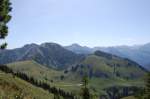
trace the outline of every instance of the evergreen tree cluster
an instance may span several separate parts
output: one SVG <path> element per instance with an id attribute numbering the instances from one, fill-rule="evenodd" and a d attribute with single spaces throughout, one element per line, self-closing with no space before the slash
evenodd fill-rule
<path id="1" fill-rule="evenodd" d="M 35 80 L 33 77 L 30 77 L 24 73 L 18 72 L 14 73 L 16 72 L 13 72 L 13 70 L 6 66 L 0 66 L 0 70 L 6 73 L 11 73 L 14 77 L 18 77 L 36 86 L 44 89 L 45 90 L 50 91 L 48 92 L 54 94 L 54 99 L 60 99 L 60 95 L 61 96 L 65 99 L 76 99 L 76 98 L 72 93 L 66 92 L 65 91 L 61 89 L 57 89 L 56 87 L 52 87 L 48 84 L 44 82 Z"/>
<path id="2" fill-rule="evenodd" d="M 149 71 L 146 77 L 145 84 L 145 88 L 143 88 L 137 91 L 135 95 L 136 98 L 139 99 L 150 99 L 150 73 Z"/>
<path id="3" fill-rule="evenodd" d="M 82 80 L 83 87 L 82 90 L 82 94 L 81 92 L 82 99 L 91 99 L 90 96 L 89 87 L 88 89 L 88 84 L 89 80 L 88 82 L 88 76 L 84 76 Z"/>
<path id="4" fill-rule="evenodd" d="M 107 94 L 106 95 L 102 95 L 101 94 L 100 99 L 120 99 L 124 97 L 131 96 L 132 96 L 136 95 L 137 91 L 141 90 L 142 88 L 141 87 L 133 86 L 114 86 L 110 87 L 105 89 L 105 90 Z"/>
<path id="5" fill-rule="evenodd" d="M 143 99 L 150 99 L 150 71 L 147 75 L 146 79 L 145 90 L 143 97 Z"/>
<path id="6" fill-rule="evenodd" d="M 11 17 L 9 13 L 11 12 L 12 8 L 11 9 L 11 4 L 9 0 L 0 0 L 0 39 L 5 39 L 6 35 L 7 37 L 8 32 L 8 28 L 7 23 L 10 21 Z M 2 43 L 4 44 L 0 44 L 0 49 L 4 49 L 7 45 L 7 43 Z"/>

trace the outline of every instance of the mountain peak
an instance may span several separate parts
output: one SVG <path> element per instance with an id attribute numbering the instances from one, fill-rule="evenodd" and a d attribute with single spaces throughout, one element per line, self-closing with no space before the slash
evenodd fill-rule
<path id="1" fill-rule="evenodd" d="M 30 43 L 32 44 L 27 44 L 22 47 L 25 48 L 32 48 L 40 46 L 34 43 Z"/>
<path id="2" fill-rule="evenodd" d="M 74 43 L 69 46 L 76 47 L 82 47 L 82 46 L 76 43 Z"/>
<path id="3" fill-rule="evenodd" d="M 53 46 L 57 47 L 61 47 L 61 45 L 54 43 L 50 43 L 46 42 L 48 43 L 42 43 L 41 46 L 44 47 L 49 47 Z"/>
<path id="4" fill-rule="evenodd" d="M 87 46 L 82 46 L 78 44 L 75 43 L 69 46 L 64 47 L 68 50 L 72 51 L 78 54 L 87 54 L 92 53 L 91 48 L 85 47 Z"/>

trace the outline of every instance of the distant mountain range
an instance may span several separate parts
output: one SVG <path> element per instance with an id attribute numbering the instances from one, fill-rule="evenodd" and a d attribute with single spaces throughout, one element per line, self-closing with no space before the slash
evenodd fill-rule
<path id="1" fill-rule="evenodd" d="M 150 59 L 149 61 L 150 57 L 150 43 L 142 45 L 130 46 L 122 46 L 106 47 L 98 47 L 90 48 L 85 46 L 81 46 L 77 44 L 73 44 L 69 46 L 66 46 L 65 48 L 78 54 L 90 54 L 98 50 L 113 54 L 118 56 L 130 59 L 138 63 L 143 66 L 143 67 L 149 69 L 150 71 Z"/>
<path id="2" fill-rule="evenodd" d="M 8 50 L 0 51 L 0 64 L 6 64 L 18 61 L 31 60 L 33 60 L 43 65 L 54 68 L 61 69 L 66 68 L 66 67 L 79 62 L 80 61 L 84 58 L 84 55 L 75 54 L 74 52 L 70 51 L 59 45 L 54 43 L 44 43 L 40 45 L 34 44 L 25 45 L 24 47 L 11 50 Z"/>
<path id="3" fill-rule="evenodd" d="M 130 59 L 138 63 L 144 67 L 145 68 L 150 69 L 149 65 L 150 63 L 150 44 L 148 44 L 137 46 L 127 46 L 109 47 L 98 47 L 90 48 L 85 46 L 81 46 L 77 44 L 73 44 L 69 46 L 65 46 L 65 47 L 55 43 L 44 43 L 40 45 L 34 44 L 30 44 L 26 45 L 21 48 L 18 48 L 10 50 L 6 50 L 0 51 L 0 64 L 6 64 L 18 61 L 33 60 L 40 64 L 44 65 L 45 66 L 54 68 L 59 69 L 63 69 L 79 63 L 84 60 L 87 56 L 88 55 L 93 53 L 98 50 L 115 55 L 121 57 Z"/>
<path id="4" fill-rule="evenodd" d="M 99 50 L 99 48 L 94 48 L 92 49 L 87 47 L 83 47 L 76 44 L 73 45 L 74 47 L 71 46 L 65 47 L 55 43 L 44 43 L 40 45 L 34 44 L 30 44 L 26 45 L 21 48 L 14 49 L 10 50 L 1 50 L 0 53 L 0 64 L 5 64 L 9 67 L 15 72 L 19 72 L 24 73 L 32 77 L 38 81 L 43 81 L 47 82 L 51 86 L 55 86 L 69 92 L 74 92 L 75 94 L 79 94 L 81 86 L 80 87 L 82 79 L 85 75 L 89 77 L 90 83 L 90 90 L 95 93 L 99 96 L 104 94 L 107 92 L 103 89 L 109 88 L 115 85 L 116 86 L 142 86 L 144 82 L 143 79 L 147 72 L 147 70 L 137 63 L 131 60 L 115 55 L 106 52 L 100 51 L 96 51 L 94 50 Z M 3 77 L 7 76 L 5 73 Z M 0 88 L 0 90 L 4 90 L 2 89 Z"/>
<path id="5" fill-rule="evenodd" d="M 9 67 L 15 72 L 20 72 L 24 73 L 37 80 L 37 81 L 41 81 L 46 82 L 51 86 L 55 86 L 69 92 L 73 92 L 73 93 L 78 95 L 82 86 L 80 86 L 82 80 L 85 75 L 89 77 L 89 81 L 90 83 L 89 85 L 90 91 L 96 93 L 98 97 L 101 95 L 106 94 L 106 90 L 104 89 L 114 86 L 120 86 L 124 87 L 129 86 L 135 86 L 140 87 L 138 86 L 143 86 L 144 83 L 143 78 L 146 74 L 147 73 L 145 69 L 138 64 L 128 59 L 126 59 L 110 54 L 100 51 L 96 51 L 95 53 L 85 56 L 85 58 L 81 61 L 71 66 L 71 64 L 69 67 L 62 70 L 58 70 L 50 68 L 48 68 L 32 60 L 16 62 L 14 62 L 6 65 Z M 0 88 L 0 90 L 4 90 L 2 89 Z M 14 76 L 9 76 L 12 77 Z M 11 79 L 10 82 L 12 81 Z M 43 98 L 46 99 L 48 98 Z"/>

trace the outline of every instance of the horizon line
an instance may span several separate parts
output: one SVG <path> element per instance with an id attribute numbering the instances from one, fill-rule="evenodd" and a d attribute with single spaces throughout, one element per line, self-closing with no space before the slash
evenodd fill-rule
<path id="1" fill-rule="evenodd" d="M 65 47 L 73 45 L 78 45 L 82 47 L 94 48 L 99 47 L 107 48 L 108 47 L 120 47 L 124 46 L 127 47 L 140 46 L 148 44 L 150 44 L 150 42 L 145 43 L 141 44 L 134 44 L 130 45 L 124 44 L 116 45 L 112 45 L 108 46 L 110 45 L 102 46 L 98 45 L 96 46 L 90 47 L 92 46 L 84 45 L 77 43 L 66 44 L 66 45 L 55 42 L 44 42 L 42 43 L 28 43 L 23 45 L 19 47 L 10 48 L 6 48 L 6 50 L 17 49 L 17 48 L 21 48 L 27 45 L 36 44 L 34 45 L 39 45 L 47 43 L 52 43 L 57 44 L 63 47 Z M 9 46 L 9 45 L 8 44 L 8 46 Z"/>

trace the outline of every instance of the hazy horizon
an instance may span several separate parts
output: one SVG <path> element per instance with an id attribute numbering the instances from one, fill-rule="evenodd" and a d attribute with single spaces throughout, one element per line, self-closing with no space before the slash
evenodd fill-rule
<path id="1" fill-rule="evenodd" d="M 106 46 L 102 46 L 100 45 L 96 46 L 92 46 L 92 47 L 87 45 L 83 45 L 78 43 L 72 43 L 67 45 L 63 45 L 59 43 L 53 42 L 44 42 L 40 43 L 28 43 L 17 47 L 11 48 L 6 48 L 9 49 L 14 49 L 24 47 L 24 46 L 33 44 L 40 45 L 46 43 L 54 43 L 60 45 L 64 47 L 74 45 L 78 45 L 82 47 L 94 48 L 97 47 L 118 47 L 125 46 L 129 47 L 140 46 L 147 44 L 150 44 L 150 42 L 141 44 L 125 45 L 118 45 Z"/>
<path id="2" fill-rule="evenodd" d="M 9 24 L 10 32 L 6 40 L 9 44 L 8 47 L 9 49 L 16 48 L 20 47 L 26 44 L 35 43 L 39 44 L 45 42 L 54 42 L 60 44 L 64 46 L 69 45 L 73 43 L 77 43 L 83 46 L 87 46 L 91 47 L 98 46 L 111 46 L 130 45 L 128 46 L 134 45 L 138 45 L 145 44 L 150 42 L 149 37 L 150 39 L 150 12 L 149 14 L 150 7 L 149 5 L 150 1 L 148 0 L 90 0 L 34 0 L 20 0 L 22 1 L 15 0 L 11 0 L 13 8 L 12 15 L 12 19 Z"/>

